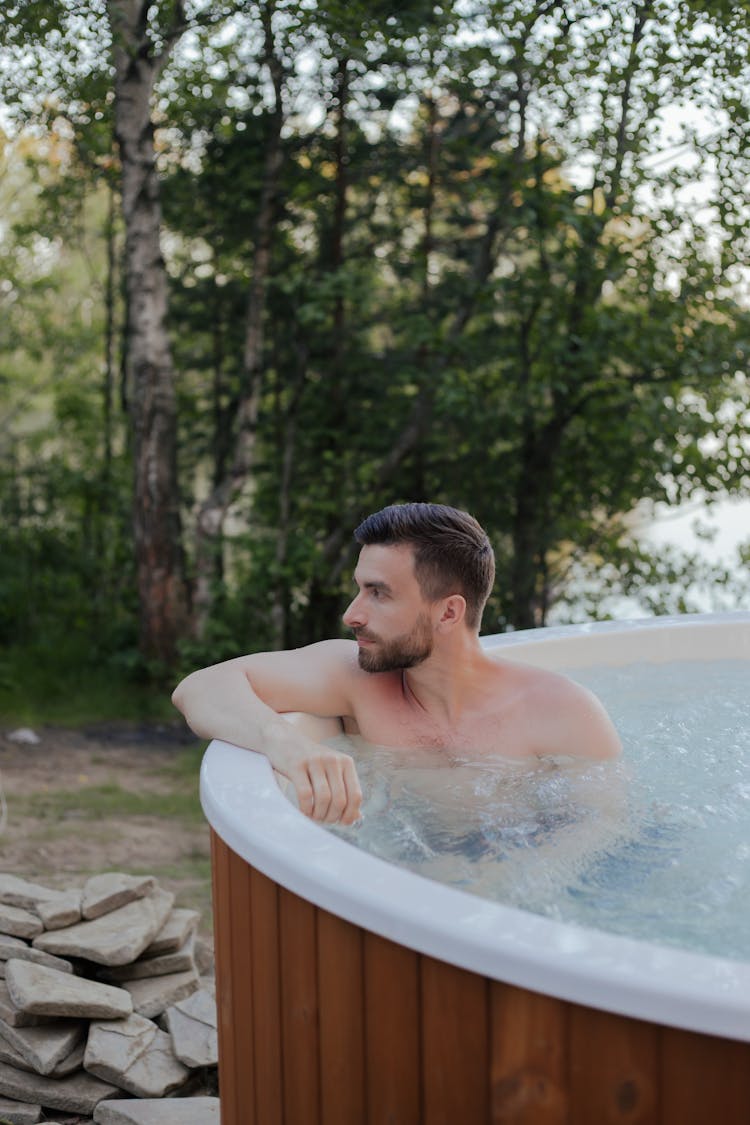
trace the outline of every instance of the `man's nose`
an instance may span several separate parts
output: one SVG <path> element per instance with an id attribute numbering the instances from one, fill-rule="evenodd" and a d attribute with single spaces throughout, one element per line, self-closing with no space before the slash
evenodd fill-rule
<path id="1" fill-rule="evenodd" d="M 362 604 L 359 593 L 352 601 L 344 613 L 342 619 L 344 624 L 348 627 L 358 627 L 364 624 Z"/>

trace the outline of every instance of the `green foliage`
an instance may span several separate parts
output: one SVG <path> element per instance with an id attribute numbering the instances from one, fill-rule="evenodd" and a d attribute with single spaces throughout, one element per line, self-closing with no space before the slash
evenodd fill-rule
<path id="1" fill-rule="evenodd" d="M 397 8 L 387 4 L 187 5 L 190 28 L 162 74 L 155 114 L 178 392 L 184 551 L 188 576 L 194 578 L 196 515 L 209 489 L 229 480 L 248 375 L 243 359 L 252 282 L 264 252 L 263 341 L 252 474 L 237 484 L 215 551 L 212 614 L 206 627 L 186 630 L 179 657 L 183 667 L 335 632 L 348 589 L 352 526 L 367 512 L 395 499 L 437 499 L 470 508 L 486 525 L 497 548 L 498 581 L 485 626 L 542 624 L 548 612 L 606 613 L 590 575 L 651 611 L 691 605 L 691 586 L 712 584 L 727 605 L 745 589 L 689 560 L 650 558 L 630 541 L 624 517 L 641 503 L 747 493 L 750 323 L 741 280 L 750 249 L 747 30 L 740 5 L 659 0 L 648 7 L 619 3 L 426 5 L 417 0 Z M 149 676 L 135 650 L 136 597 L 130 543 L 130 433 L 118 346 L 110 370 L 109 431 L 104 441 L 107 249 L 122 252 L 122 233 L 107 208 L 117 171 L 109 59 L 75 41 L 81 14 L 63 2 L 11 6 L 9 49 L 29 49 L 35 65 L 13 104 L 27 118 L 36 92 L 36 151 L 8 151 L 9 170 L 24 198 L 0 244 L 8 284 L 0 298 L 15 314 L 0 322 L 0 403 L 9 423 L 0 452 L 0 502 L 8 533 L 0 561 L 0 631 L 7 644 L 30 646 L 44 666 L 86 660 L 130 681 Z M 175 6 L 147 4 L 154 46 L 164 45 Z M 91 1 L 89 26 L 108 44 L 106 5 Z M 277 178 L 269 174 L 270 144 L 282 116 Z M 116 270 L 114 327 L 127 334 Z M 41 104 L 44 85 L 58 100 Z"/>

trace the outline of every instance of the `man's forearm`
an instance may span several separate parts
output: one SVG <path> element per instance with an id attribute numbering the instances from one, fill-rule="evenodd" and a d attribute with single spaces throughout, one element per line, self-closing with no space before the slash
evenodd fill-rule
<path id="1" fill-rule="evenodd" d="M 359 817 L 361 793 L 352 758 L 329 747 L 322 747 L 297 730 L 257 696 L 241 668 L 228 669 L 224 666 L 205 669 L 190 675 L 177 686 L 172 697 L 173 703 L 183 714 L 190 728 L 202 738 L 216 738 L 264 754 L 278 771 L 291 780 L 296 790 L 300 809 L 316 819 L 351 823 Z"/>

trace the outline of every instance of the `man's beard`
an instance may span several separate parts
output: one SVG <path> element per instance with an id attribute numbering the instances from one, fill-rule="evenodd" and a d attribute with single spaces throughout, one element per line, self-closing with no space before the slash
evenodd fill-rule
<path id="1" fill-rule="evenodd" d="M 427 614 L 419 614 L 413 630 L 388 641 L 381 641 L 378 637 L 363 630 L 355 630 L 355 635 L 378 642 L 378 649 L 359 648 L 358 659 L 360 668 L 369 673 L 389 672 L 407 669 L 418 665 L 429 657 L 433 648 L 433 637 L 430 619 Z"/>

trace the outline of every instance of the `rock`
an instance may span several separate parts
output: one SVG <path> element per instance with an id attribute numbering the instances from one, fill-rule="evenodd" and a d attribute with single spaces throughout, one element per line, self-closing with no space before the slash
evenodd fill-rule
<path id="1" fill-rule="evenodd" d="M 37 903 L 56 898 L 61 893 L 50 888 L 24 880 L 16 876 L 2 873 L 0 877 L 0 902 L 30 910 L 34 910 Z"/>
<path id="2" fill-rule="evenodd" d="M 92 920 L 151 893 L 156 888 L 156 880 L 151 876 L 134 876 L 122 873 L 111 872 L 97 875 L 89 879 L 83 888 L 82 899 L 82 918 Z"/>
<path id="3" fill-rule="evenodd" d="M 24 1070 L 34 1070 L 19 1052 L 8 1042 L 4 1038 L 0 1038 L 0 1062 L 5 1062 L 12 1066 Z"/>
<path id="4" fill-rule="evenodd" d="M 0 936 L 0 961 L 6 961 L 10 959 L 26 960 L 65 972 L 72 973 L 73 965 L 68 961 L 32 947 L 21 941 Z"/>
<path id="5" fill-rule="evenodd" d="M 50 1076 L 65 1076 L 82 1067 L 85 1047 L 85 1039 L 81 1039 L 68 1056 L 62 1059 L 50 1072 Z M 8 1042 L 0 1037 L 0 1062 L 5 1062 L 20 1070 L 35 1071 L 34 1067 Z M 0 1124 L 3 1119 L 0 1115 Z"/>
<path id="6" fill-rule="evenodd" d="M 63 956 L 81 957 L 103 965 L 122 965 L 136 960 L 151 943 L 163 926 L 170 912 L 174 899 L 173 895 L 158 888 L 152 894 L 132 902 L 96 919 L 83 921 L 67 928 L 39 935 L 34 940 L 34 947 Z"/>
<path id="7" fill-rule="evenodd" d="M 220 1107 L 219 1099 L 214 1097 L 197 1097 L 193 1098 L 159 1100 L 114 1100 L 100 1103 L 94 1114 L 95 1125 L 220 1125 Z"/>
<path id="8" fill-rule="evenodd" d="M 0 873 L 0 979 L 0 1029 L 0 1125 L 17 1120 L 4 1112 L 9 1104 L 21 1123 L 43 1120 L 49 1125 L 88 1125 L 220 1125 L 217 1093 L 216 1013 L 212 979 L 202 983 L 197 969 L 213 970 L 211 943 L 198 944 L 199 911 L 173 908 L 174 897 L 157 886 L 153 876 L 140 878 L 113 871 L 90 878 L 82 889 L 56 890 Z M 162 1016 L 158 1025 L 148 1017 Z"/>
<path id="9" fill-rule="evenodd" d="M 35 908 L 46 930 L 55 930 L 73 925 L 81 920 L 81 890 L 70 890 L 60 894 L 54 899 L 47 900 L 37 903 Z"/>
<path id="10" fill-rule="evenodd" d="M 28 910 L 39 916 L 45 929 L 52 929 L 70 925 L 80 919 L 80 891 L 73 889 L 58 891 L 3 873 L 0 877 L 0 902 Z"/>
<path id="11" fill-rule="evenodd" d="M 113 968 L 108 975 L 112 980 L 131 980 L 161 976 L 174 973 L 192 971 L 196 969 L 194 954 L 195 937 L 192 933 L 185 943 L 179 950 L 151 957 L 143 957 L 129 965 Z"/>
<path id="12" fill-rule="evenodd" d="M 195 947 L 195 956 L 196 966 L 201 976 L 207 975 L 212 976 L 215 974 L 215 960 L 214 949 L 212 943 L 201 937 L 197 937 Z"/>
<path id="13" fill-rule="evenodd" d="M 189 1076 L 189 1070 L 173 1054 L 170 1036 L 161 1030 L 150 1020 L 135 1014 L 124 1020 L 91 1023 L 83 1065 L 87 1071 L 118 1086 L 139 1098 L 159 1098 L 164 1097 L 184 1084 Z"/>
<path id="14" fill-rule="evenodd" d="M 215 998 L 203 988 L 165 1011 L 165 1021 L 172 1040 L 172 1046 L 176 1057 L 188 1067 L 193 1068 L 217 1065 L 218 1061 L 217 1014 Z"/>
<path id="15" fill-rule="evenodd" d="M 59 1061 L 49 1073 L 49 1077 L 54 1078 L 62 1077 L 66 1074 L 72 1074 L 74 1070 L 80 1070 L 83 1063 L 83 1053 L 85 1049 L 85 1040 L 83 1037 L 80 1042 L 75 1044 L 71 1053 Z M 7 1062 L 18 1070 L 28 1070 L 36 1072 L 33 1066 L 7 1042 L 0 1038 L 0 1062 Z M 0 1124 L 3 1118 L 0 1114 Z"/>
<path id="16" fill-rule="evenodd" d="M 14 959 L 6 962 L 6 983 L 12 1004 L 23 1014 L 104 1019 L 119 1018 L 129 1015 L 133 1007 L 130 995 L 123 989 L 86 979 L 33 963 Z"/>
<path id="17" fill-rule="evenodd" d="M 42 740 L 31 728 L 19 728 L 6 734 L 5 737 L 8 741 L 19 744 L 34 745 L 39 745 Z"/>
<path id="18" fill-rule="evenodd" d="M 84 1037 L 84 1025 L 78 1021 L 61 1020 L 56 1023 L 30 1028 L 13 1028 L 0 1022 L 0 1035 L 5 1042 L 13 1048 L 36 1073 L 46 1075 L 54 1073 L 59 1065 L 68 1058 Z"/>
<path id="19" fill-rule="evenodd" d="M 185 943 L 190 935 L 195 932 L 200 920 L 200 912 L 183 908 L 174 908 L 164 925 L 153 941 L 143 953 L 143 957 L 151 957 L 179 950 Z"/>
<path id="20" fill-rule="evenodd" d="M 120 1091 L 115 1087 L 83 1071 L 61 1078 L 47 1077 L 18 1070 L 4 1063 L 0 1063 L 0 1095 L 49 1108 L 91 1115 L 102 1100 L 116 1096 Z"/>
<path id="21" fill-rule="evenodd" d="M 12 1001 L 6 983 L 3 979 L 0 983 L 0 1019 L 11 1027 L 38 1026 L 48 1021 L 43 1016 L 37 1016 L 18 1011 Z"/>
<path id="22" fill-rule="evenodd" d="M 43 926 L 38 917 L 24 908 L 18 907 L 5 903 L 0 903 L 0 931 L 8 935 L 23 938 L 33 938 L 42 933 Z"/>
<path id="23" fill-rule="evenodd" d="M 85 1035 L 75 1046 L 69 1055 L 62 1059 L 51 1072 L 51 1076 L 55 1077 L 68 1075 L 82 1068 L 86 1043 Z"/>
<path id="24" fill-rule="evenodd" d="M 169 1007 L 189 996 L 200 987 L 200 981 L 195 970 L 158 977 L 122 981 L 121 986 L 131 995 L 134 1012 L 151 1019 L 160 1015 Z"/>
<path id="25" fill-rule="evenodd" d="M 14 955 L 17 950 L 29 949 L 30 947 L 27 942 L 22 939 L 8 935 L 0 933 L 0 959 L 5 960 Z"/>
<path id="26" fill-rule="evenodd" d="M 40 1105 L 36 1105 L 0 1098 L 0 1121 L 9 1125 L 36 1125 L 41 1119 L 42 1110 Z"/>

